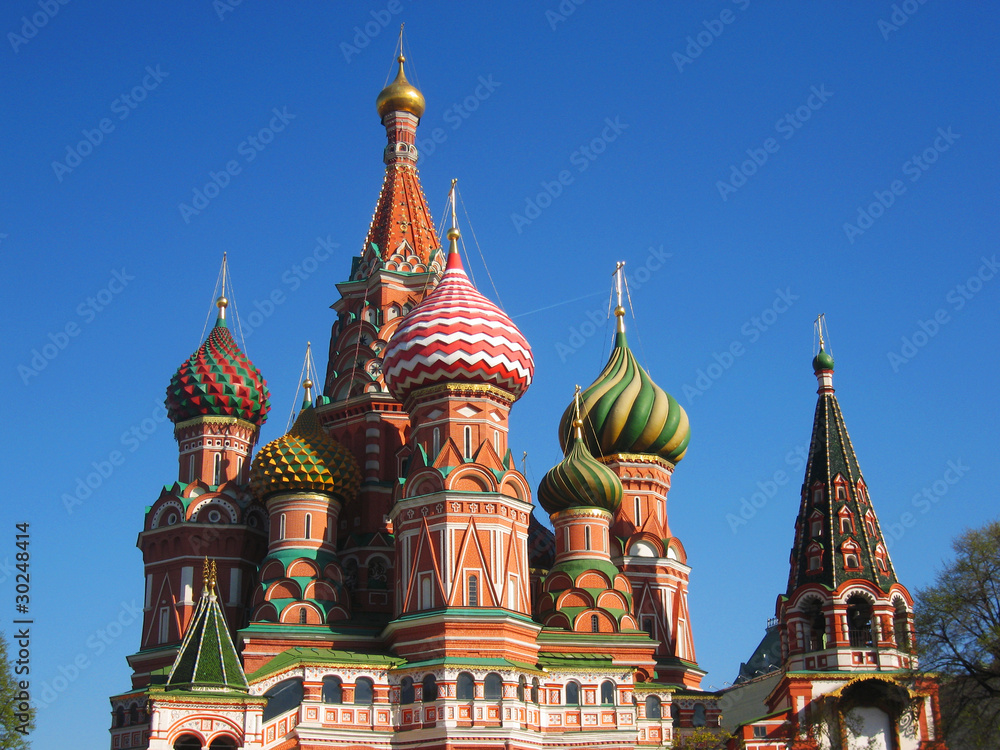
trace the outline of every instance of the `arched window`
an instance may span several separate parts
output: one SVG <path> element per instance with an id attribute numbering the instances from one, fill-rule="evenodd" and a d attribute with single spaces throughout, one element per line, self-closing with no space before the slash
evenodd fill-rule
<path id="1" fill-rule="evenodd" d="M 679 726 L 680 722 L 680 709 L 678 705 L 674 703 L 671 703 L 670 710 L 671 717 L 673 724 L 675 728 Z"/>
<path id="2" fill-rule="evenodd" d="M 125 724 L 125 710 L 123 706 L 119 706 L 115 713 L 115 727 L 123 727 Z"/>
<path id="3" fill-rule="evenodd" d="M 594 614 L 590 616 L 590 620 L 591 632 L 596 633 L 600 633 L 600 619 L 598 615 Z"/>
<path id="4" fill-rule="evenodd" d="M 822 604 L 819 599 L 811 599 L 802 611 L 807 621 L 806 627 L 808 628 L 806 650 L 811 651 L 817 651 L 825 649 L 827 640 L 826 631 L 826 619 L 822 609 Z"/>
<path id="5" fill-rule="evenodd" d="M 464 426 L 464 455 L 465 459 L 472 459 L 472 431 L 470 426 Z"/>
<path id="6" fill-rule="evenodd" d="M 571 681 L 566 684 L 565 691 L 565 705 L 572 706 L 578 706 L 580 703 L 580 684 L 574 681 Z"/>
<path id="7" fill-rule="evenodd" d="M 422 685 L 422 698 L 423 702 L 432 702 L 438 700 L 438 689 L 436 681 L 436 676 L 433 674 L 428 674 L 423 678 Z"/>
<path id="8" fill-rule="evenodd" d="M 530 696 L 531 702 L 535 704 L 539 704 L 539 688 L 540 686 L 538 678 L 533 678 L 531 687 Z"/>
<path id="9" fill-rule="evenodd" d="M 332 704 L 341 704 L 343 697 L 342 680 L 336 676 L 330 675 L 324 677 L 322 683 L 322 702 Z"/>
<path id="10" fill-rule="evenodd" d="M 305 514 L 305 524 L 304 539 L 311 539 L 311 514 Z"/>
<path id="11" fill-rule="evenodd" d="M 129 711 L 129 725 L 135 725 L 139 723 L 138 707 L 133 704 Z"/>
<path id="12" fill-rule="evenodd" d="M 478 587 L 478 579 L 476 575 L 470 575 L 467 584 L 467 592 L 468 606 L 473 607 L 479 606 Z"/>
<path id="13" fill-rule="evenodd" d="M 525 700 L 527 684 L 526 679 L 522 674 L 519 679 L 517 690 L 517 699 L 522 702 Z"/>
<path id="14" fill-rule="evenodd" d="M 500 700 L 502 697 L 502 679 L 498 673 L 490 673 L 486 675 L 484 682 L 484 698 L 494 700 Z"/>
<path id="15" fill-rule="evenodd" d="M 174 742 L 173 746 L 173 750 L 201 750 L 202 744 L 199 739 L 191 735 L 183 735 Z"/>
<path id="16" fill-rule="evenodd" d="M 474 678 L 470 673 L 464 672 L 458 675 L 456 683 L 456 697 L 460 700 L 474 700 Z"/>
<path id="17" fill-rule="evenodd" d="M 901 600 L 896 603 L 893 619 L 893 629 L 895 641 L 897 649 L 904 650 L 908 650 L 910 646 L 909 630 L 906 609 L 904 604 Z"/>
<path id="18" fill-rule="evenodd" d="M 613 682 L 609 680 L 607 680 L 601 683 L 601 705 L 615 705 L 615 686 Z"/>
<path id="19" fill-rule="evenodd" d="M 388 589 L 388 576 L 385 562 L 380 558 L 374 558 L 368 562 L 368 589 Z"/>
<path id="20" fill-rule="evenodd" d="M 301 678 L 294 678 L 278 683 L 263 694 L 268 701 L 263 710 L 263 721 L 267 721 L 274 717 L 300 705 L 303 698 L 303 682 Z"/>
<path id="21" fill-rule="evenodd" d="M 222 460 L 221 451 L 214 454 L 214 485 L 220 485 L 222 477 Z"/>
<path id="22" fill-rule="evenodd" d="M 306 607 L 302 607 L 299 609 L 298 616 L 299 624 L 307 624 L 308 620 L 308 613 Z"/>
<path id="23" fill-rule="evenodd" d="M 847 613 L 850 645 L 855 648 L 870 645 L 872 640 L 871 627 L 872 608 L 870 603 L 863 595 L 855 594 L 847 599 L 848 609 Z"/>
<path id="24" fill-rule="evenodd" d="M 369 705 L 373 703 L 374 694 L 373 687 L 373 680 L 364 677 L 356 679 L 355 686 L 354 704 Z"/>
<path id="25" fill-rule="evenodd" d="M 692 722 L 693 727 L 704 727 L 706 724 L 706 710 L 703 704 L 698 703 L 694 707 Z"/>
<path id="26" fill-rule="evenodd" d="M 411 677 L 407 676 L 401 681 L 400 698 L 400 704 L 405 705 L 412 704 L 415 699 L 415 693 L 413 681 Z"/>
<path id="27" fill-rule="evenodd" d="M 645 711 L 647 719 L 661 719 L 661 699 L 657 696 L 648 696 L 645 700 Z"/>
<path id="28" fill-rule="evenodd" d="M 229 736 L 219 736 L 212 740 L 208 750 L 235 750 L 237 746 L 236 740 Z"/>
<path id="29" fill-rule="evenodd" d="M 853 553 L 847 553 L 845 556 L 845 568 L 850 569 L 856 569 L 860 568 L 859 559 L 857 555 Z"/>

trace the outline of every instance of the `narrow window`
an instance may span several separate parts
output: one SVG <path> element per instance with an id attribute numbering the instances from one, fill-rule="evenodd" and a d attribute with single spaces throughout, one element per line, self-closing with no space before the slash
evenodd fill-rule
<path id="1" fill-rule="evenodd" d="M 298 616 L 299 624 L 307 624 L 308 614 L 306 608 L 302 606 L 299 610 Z"/>
<path id="2" fill-rule="evenodd" d="M 422 702 L 432 702 L 438 700 L 438 688 L 436 682 L 436 676 L 433 674 L 428 674 L 423 678 L 422 687 Z"/>
<path id="3" fill-rule="evenodd" d="M 495 450 L 499 455 L 500 451 L 500 434 L 498 430 L 494 430 L 494 446 Z"/>
<path id="4" fill-rule="evenodd" d="M 401 683 L 400 702 L 403 705 L 413 704 L 415 698 L 415 693 L 413 681 L 412 677 L 404 677 Z"/>
<path id="5" fill-rule="evenodd" d="M 661 702 L 659 696 L 648 696 L 645 701 L 645 711 L 647 719 L 661 719 Z"/>
<path id="6" fill-rule="evenodd" d="M 838 500 L 846 500 L 847 498 L 846 487 L 842 486 L 837 486 L 836 492 Z"/>
<path id="7" fill-rule="evenodd" d="M 590 616 L 591 632 L 596 633 L 600 633 L 600 620 L 598 615 L 594 614 Z"/>
<path id="8" fill-rule="evenodd" d="M 473 607 L 479 606 L 478 587 L 478 579 L 476 575 L 470 575 L 468 579 L 467 592 L 468 606 Z"/>
<path id="9" fill-rule="evenodd" d="M 221 467 L 222 461 L 221 453 L 215 453 L 214 462 L 214 480 L 213 484 L 217 486 L 221 484 L 222 475 L 221 471 Z"/>
<path id="10" fill-rule="evenodd" d="M 241 456 L 237 458 L 237 477 L 242 479 L 243 457 Z"/>
<path id="11" fill-rule="evenodd" d="M 571 681 L 566 684 L 565 695 L 565 704 L 568 706 L 578 706 L 580 703 L 580 695 L 579 697 L 580 687 L 578 683 Z"/>
<path id="12" fill-rule="evenodd" d="M 367 678 L 358 678 L 355 683 L 355 690 L 354 703 L 368 705 L 373 703 L 373 681 Z"/>
<path id="13" fill-rule="evenodd" d="M 585 550 L 591 550 L 592 546 L 592 536 L 591 529 L 588 525 L 585 529 Z"/>
<path id="14" fill-rule="evenodd" d="M 486 675 L 484 682 L 484 698 L 494 700 L 500 700 L 502 697 L 502 679 L 498 673 L 490 673 Z"/>
<path id="15" fill-rule="evenodd" d="M 188 484 L 194 481 L 195 474 L 196 456 L 193 454 L 189 456 L 188 467 Z"/>
<path id="16" fill-rule="evenodd" d="M 530 696 L 531 702 L 535 704 L 539 704 L 539 688 L 540 686 L 538 678 L 533 678 L 531 687 Z"/>
<path id="17" fill-rule="evenodd" d="M 816 537 L 821 536 L 822 524 L 821 520 L 817 519 L 811 522 L 811 536 Z"/>
<path id="18" fill-rule="evenodd" d="M 440 428 L 434 427 L 432 435 L 432 458 L 437 456 L 440 451 Z"/>
<path id="19" fill-rule="evenodd" d="M 169 638 L 169 607 L 161 607 L 159 614 L 159 629 L 158 638 L 160 643 L 166 642 Z"/>
<path id="20" fill-rule="evenodd" d="M 456 697 L 460 700 L 474 700 L 474 679 L 470 673 L 464 672 L 458 675 L 456 686 Z"/>
<path id="21" fill-rule="evenodd" d="M 279 516 L 279 540 L 285 539 L 286 533 L 286 517 L 284 513 Z"/>
<path id="22" fill-rule="evenodd" d="M 467 460 L 472 458 L 472 431 L 470 426 L 464 426 L 464 456 Z"/>
<path id="23" fill-rule="evenodd" d="M 522 702 L 525 700 L 527 684 L 526 679 L 522 674 L 519 679 L 517 690 L 517 699 Z"/>
<path id="24" fill-rule="evenodd" d="M 642 629 L 652 637 L 654 634 L 655 629 L 653 617 L 642 617 Z"/>
<path id="25" fill-rule="evenodd" d="M 342 684 L 340 678 L 335 676 L 327 676 L 323 678 L 322 687 L 322 699 L 324 703 L 337 704 L 342 703 Z"/>
<path id="26" fill-rule="evenodd" d="M 860 568 L 857 555 L 848 553 L 846 556 L 845 567 L 851 569 L 855 569 Z"/>
<path id="27" fill-rule="evenodd" d="M 429 609 L 433 607 L 432 585 L 431 576 L 427 574 L 422 576 L 421 575 L 420 586 L 420 609 Z"/>
<path id="28" fill-rule="evenodd" d="M 609 681 L 604 681 L 601 685 L 601 701 L 602 705 L 615 705 L 615 686 L 613 682 Z"/>
<path id="29" fill-rule="evenodd" d="M 841 517 L 841 534 L 847 534 L 851 533 L 851 520 L 847 517 Z"/>
<path id="30" fill-rule="evenodd" d="M 635 524 L 638 528 L 642 523 L 641 513 L 640 502 L 640 497 L 634 497 L 634 506 Z"/>
<path id="31" fill-rule="evenodd" d="M 706 710 L 704 705 L 699 703 L 695 705 L 693 714 L 692 723 L 693 727 L 704 727 L 706 724 Z"/>
<path id="32" fill-rule="evenodd" d="M 311 514 L 306 514 L 305 519 L 305 531 L 304 536 L 307 540 L 311 538 Z"/>

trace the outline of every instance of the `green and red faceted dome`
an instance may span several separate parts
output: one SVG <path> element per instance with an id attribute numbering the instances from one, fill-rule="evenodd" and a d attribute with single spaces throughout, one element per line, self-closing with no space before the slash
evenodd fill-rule
<path id="1" fill-rule="evenodd" d="M 170 420 L 175 424 L 196 418 L 209 416 L 234 417 L 251 423 L 259 427 L 263 424 L 270 409 L 268 388 L 262 374 L 238 347 L 226 324 L 224 311 L 228 301 L 221 296 L 217 302 L 220 314 L 206 341 L 180 366 L 171 379 L 165 402 Z"/>
<path id="2" fill-rule="evenodd" d="M 620 507 L 623 497 L 623 488 L 620 480 L 614 472 L 592 456 L 582 435 L 582 422 L 575 420 L 571 447 L 562 461 L 546 473 L 539 485 L 537 498 L 541 507 L 551 514 L 572 508 L 598 508 L 613 513 Z"/>
<path id="3" fill-rule="evenodd" d="M 249 477 L 251 491 L 262 500 L 278 493 L 309 492 L 327 495 L 345 504 L 355 496 L 360 484 L 360 470 L 352 454 L 321 427 L 311 403 L 303 409 L 287 434 L 265 445 L 254 458 Z"/>
<path id="4" fill-rule="evenodd" d="M 464 272 L 459 254 L 453 245 L 444 275 L 435 289 L 405 317 L 389 342 L 384 359 L 383 370 L 387 386 L 394 397 L 402 402 L 415 390 L 446 383 L 483 384 L 494 386 L 509 393 L 516 399 L 526 391 L 532 381 L 533 361 L 530 346 L 508 316 L 473 286 Z"/>
<path id="5" fill-rule="evenodd" d="M 619 320 L 615 344 L 608 362 L 596 381 L 582 392 L 580 405 L 584 438 L 591 453 L 598 458 L 620 454 L 642 454 L 656 456 L 675 464 L 685 456 L 690 437 L 690 426 L 686 412 L 674 398 L 654 383 L 638 362 L 627 344 L 622 321 L 625 311 L 620 306 L 614 311 Z M 564 413 L 559 428 L 560 444 L 568 453 L 573 430 L 574 405 L 570 404 Z"/>

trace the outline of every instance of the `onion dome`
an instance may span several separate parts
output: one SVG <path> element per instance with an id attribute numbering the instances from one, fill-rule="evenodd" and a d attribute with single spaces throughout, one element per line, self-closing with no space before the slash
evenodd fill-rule
<path id="1" fill-rule="evenodd" d="M 312 404 L 307 402 L 292 427 L 286 435 L 270 442 L 259 451 L 253 462 L 250 473 L 250 488 L 255 495 L 263 500 L 271 495 L 282 492 L 312 492 L 332 496 L 344 504 L 356 495 L 360 482 L 360 471 L 352 454 L 326 432 L 319 423 Z"/>
<path id="2" fill-rule="evenodd" d="M 216 303 L 219 308 L 219 317 L 205 342 L 174 374 L 168 387 L 165 402 L 170 420 L 176 424 L 194 418 L 208 416 L 235 417 L 259 426 L 263 424 L 270 409 L 268 388 L 261 373 L 238 347 L 226 324 L 225 311 L 229 301 L 221 296 Z"/>
<path id="3" fill-rule="evenodd" d="M 398 111 L 408 112 L 420 119 L 425 109 L 425 99 L 421 92 L 406 80 L 403 66 L 405 59 L 401 54 L 398 59 L 399 69 L 396 78 L 385 88 L 378 95 L 376 103 L 378 114 L 383 119 L 389 112 Z"/>
<path id="4" fill-rule="evenodd" d="M 593 456 L 603 457 L 621 453 L 654 455 L 675 464 L 684 457 L 690 437 L 690 427 L 686 412 L 674 398 L 657 386 L 639 364 L 627 344 L 623 320 L 625 309 L 619 305 L 615 311 L 619 323 L 614 347 L 608 362 L 596 381 L 581 394 L 581 410 L 584 422 L 584 438 Z M 559 433 L 564 452 L 572 448 L 570 441 L 574 405 L 570 404 L 561 420 Z"/>
<path id="5" fill-rule="evenodd" d="M 599 508 L 613 513 L 620 507 L 623 497 L 623 487 L 617 475 L 609 468 L 595 459 L 588 449 L 582 433 L 582 422 L 577 418 L 574 422 L 574 433 L 569 451 L 561 462 L 547 472 L 540 483 L 538 491 L 538 503 L 550 514 L 571 508 Z"/>
<path id="6" fill-rule="evenodd" d="M 458 230 L 453 228 L 448 233 L 451 243 L 446 270 L 438 286 L 404 318 L 389 342 L 384 359 L 383 371 L 388 388 L 394 397 L 402 403 L 413 390 L 445 383 L 487 384 L 497 387 L 519 398 L 531 384 L 533 370 L 533 360 L 529 344 L 507 315 L 473 286 L 464 272 L 457 248 Z"/>
<path id="7" fill-rule="evenodd" d="M 819 372 L 823 370 L 828 370 L 832 371 L 834 368 L 834 358 L 824 351 L 826 350 L 821 346 L 820 350 L 813 360 L 813 366 L 814 372 Z"/>

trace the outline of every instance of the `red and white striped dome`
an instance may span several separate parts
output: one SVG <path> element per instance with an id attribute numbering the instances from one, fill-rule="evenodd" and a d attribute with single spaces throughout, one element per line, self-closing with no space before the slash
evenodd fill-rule
<path id="1" fill-rule="evenodd" d="M 437 287 L 404 318 L 388 344 L 383 365 L 385 380 L 392 395 L 401 402 L 415 390 L 443 383 L 471 383 L 492 385 L 510 393 L 517 399 L 526 391 L 532 380 L 533 360 L 529 344 L 509 317 L 472 285 L 464 271 L 458 252 L 453 249 L 449 255 L 446 271 Z"/>

